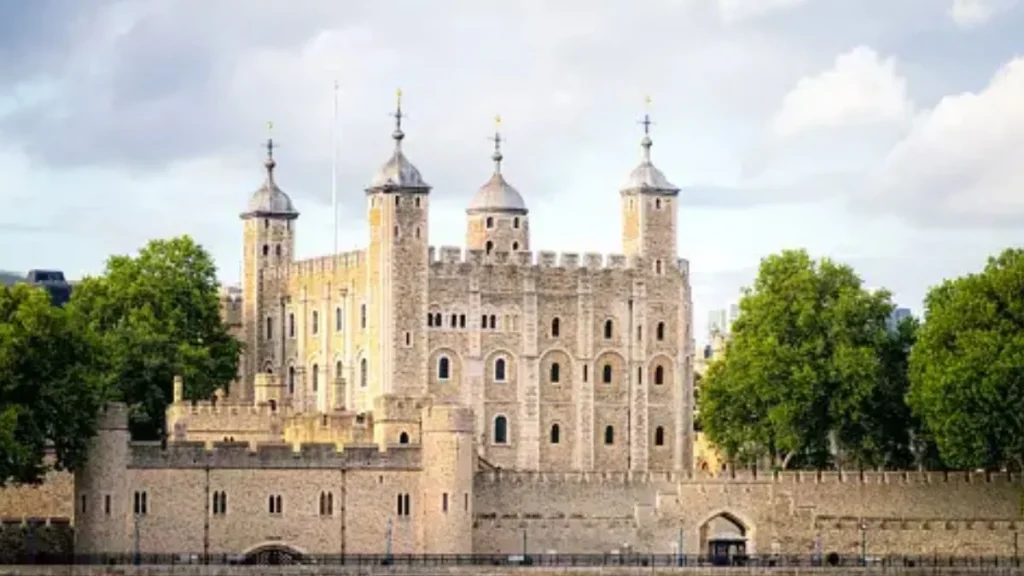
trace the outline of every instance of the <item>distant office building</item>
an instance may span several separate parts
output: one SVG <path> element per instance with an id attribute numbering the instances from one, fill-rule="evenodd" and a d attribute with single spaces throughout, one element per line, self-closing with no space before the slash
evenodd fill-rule
<path id="1" fill-rule="evenodd" d="M 723 334 L 727 332 L 729 324 L 728 322 L 727 311 L 724 309 L 717 309 L 709 312 L 708 325 L 708 329 L 709 337 L 715 334 Z"/>
<path id="2" fill-rule="evenodd" d="M 715 335 L 727 336 L 731 331 L 731 327 L 739 315 L 739 308 L 738 304 L 733 304 L 726 308 L 713 310 L 709 312 L 708 327 L 708 337 L 709 341 L 714 339 Z"/>
<path id="3" fill-rule="evenodd" d="M 45 270 L 30 270 L 24 282 L 32 285 L 43 287 L 49 294 L 53 305 L 58 306 L 62 306 L 68 302 L 70 298 L 72 287 L 66 280 L 64 275 L 61 271 Z"/>
<path id="4" fill-rule="evenodd" d="M 888 330 L 892 331 L 896 330 L 896 328 L 903 320 L 912 316 L 910 309 L 898 307 L 891 314 L 887 322 L 887 326 Z"/>

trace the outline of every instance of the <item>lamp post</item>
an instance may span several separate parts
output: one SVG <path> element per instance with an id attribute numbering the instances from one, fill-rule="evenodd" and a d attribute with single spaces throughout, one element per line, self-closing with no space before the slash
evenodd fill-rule
<path id="1" fill-rule="evenodd" d="M 140 515 L 137 511 L 133 516 L 134 524 L 134 554 L 133 563 L 136 565 L 140 565 L 141 561 L 140 542 Z"/>
<path id="2" fill-rule="evenodd" d="M 860 523 L 861 537 L 861 557 L 862 565 L 866 567 L 867 566 L 866 555 L 866 538 L 867 524 L 866 520 L 862 519 Z"/>

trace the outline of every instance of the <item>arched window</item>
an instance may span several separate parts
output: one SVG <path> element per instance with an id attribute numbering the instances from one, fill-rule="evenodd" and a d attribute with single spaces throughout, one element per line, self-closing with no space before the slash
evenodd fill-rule
<path id="1" fill-rule="evenodd" d="M 268 404 L 270 408 L 271 412 L 276 412 L 277 406 L 277 404 L 275 400 L 271 399 L 272 400 L 269 400 Z"/>
<path id="2" fill-rule="evenodd" d="M 494 423 L 493 439 L 495 444 L 508 444 L 508 423 L 507 419 L 504 415 L 500 415 L 495 418 Z"/>
<path id="3" fill-rule="evenodd" d="M 658 385 L 662 385 L 664 382 L 664 367 L 660 366 L 656 366 L 654 374 L 654 384 Z"/>
<path id="4" fill-rule="evenodd" d="M 506 362 L 504 358 L 496 358 L 494 365 L 494 380 L 497 382 L 504 382 L 506 379 Z"/>
<path id="5" fill-rule="evenodd" d="M 407 432 L 404 431 L 400 433 L 399 438 L 399 444 L 409 444 L 409 436 Z"/>
<path id="6" fill-rule="evenodd" d="M 513 242 L 512 245 L 512 251 L 517 251 L 519 248 L 519 243 L 517 242 Z"/>
<path id="7" fill-rule="evenodd" d="M 489 328 L 493 330 L 496 329 L 496 316 L 492 314 L 488 317 L 489 319 Z"/>
<path id="8" fill-rule="evenodd" d="M 556 318 L 552 319 L 551 326 L 551 337 L 555 338 L 559 337 L 560 333 L 560 319 L 556 317 Z"/>
<path id="9" fill-rule="evenodd" d="M 655 261 L 655 272 L 658 276 L 662 274 L 662 260 L 659 259 Z"/>
<path id="10" fill-rule="evenodd" d="M 609 385 L 612 381 L 612 366 L 609 364 L 604 364 L 602 372 L 602 382 Z"/>
<path id="11" fill-rule="evenodd" d="M 487 241 L 485 245 L 485 250 L 487 254 L 491 253 L 493 249 L 493 242 L 491 241 Z"/>
<path id="12" fill-rule="evenodd" d="M 295 390 L 295 380 L 296 372 L 294 366 L 290 366 L 288 369 L 288 390 L 289 394 L 294 394 Z"/>
<path id="13" fill-rule="evenodd" d="M 656 328 L 656 340 L 663 341 L 665 337 L 665 322 L 658 322 Z"/>
<path id="14" fill-rule="evenodd" d="M 604 326 L 604 339 L 611 339 L 613 336 L 613 321 L 609 319 L 605 321 Z"/>
<path id="15" fill-rule="evenodd" d="M 656 446 L 664 446 L 664 429 L 661 425 L 655 428 L 655 437 L 654 442 Z"/>
<path id="16" fill-rule="evenodd" d="M 436 313 L 434 314 L 433 325 L 436 327 L 441 327 L 442 325 L 442 318 L 440 313 Z"/>
<path id="17" fill-rule="evenodd" d="M 556 362 L 551 364 L 550 371 L 550 383 L 559 383 L 560 375 L 560 365 Z"/>
<path id="18" fill-rule="evenodd" d="M 604 442 L 606 445 L 610 445 L 614 444 L 614 430 L 613 426 L 609 425 L 605 427 L 604 436 Z"/>
<path id="19" fill-rule="evenodd" d="M 493 217 L 487 217 L 485 221 L 485 225 L 487 229 L 493 228 L 494 224 L 494 220 Z"/>
<path id="20" fill-rule="evenodd" d="M 513 220 L 513 228 L 518 229 L 520 226 L 520 221 L 519 217 L 515 217 Z"/>
<path id="21" fill-rule="evenodd" d="M 363 358 L 360 362 L 360 387 L 365 389 L 368 385 L 368 372 L 367 359 Z"/>
<path id="22" fill-rule="evenodd" d="M 318 390 L 319 369 L 318 364 L 313 364 L 311 371 L 312 376 L 311 377 L 312 390 L 315 394 Z"/>
<path id="23" fill-rule="evenodd" d="M 559 424 L 555 423 L 556 424 L 552 424 L 550 431 L 550 444 L 560 444 L 560 428 Z"/>
<path id="24" fill-rule="evenodd" d="M 448 380 L 450 376 L 450 362 L 448 357 L 444 356 L 440 356 L 438 360 L 437 371 L 437 376 L 438 380 Z"/>
<path id="25" fill-rule="evenodd" d="M 268 256 L 269 254 L 269 246 L 266 244 L 265 243 L 262 247 L 262 252 L 263 256 Z"/>
<path id="26" fill-rule="evenodd" d="M 434 325 L 433 319 L 433 315 L 432 313 L 428 313 L 427 318 L 427 323 L 428 327 L 433 327 Z"/>
<path id="27" fill-rule="evenodd" d="M 318 334 L 319 326 L 319 315 L 317 311 L 313 311 L 311 317 L 311 330 L 313 335 Z"/>

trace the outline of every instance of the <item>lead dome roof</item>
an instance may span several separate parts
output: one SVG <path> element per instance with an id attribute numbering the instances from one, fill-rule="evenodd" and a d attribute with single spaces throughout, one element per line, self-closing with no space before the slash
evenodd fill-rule
<path id="1" fill-rule="evenodd" d="M 242 214 L 242 218 L 253 217 L 264 217 L 294 219 L 299 215 L 290 198 L 277 184 L 274 177 L 274 170 L 276 166 L 276 162 L 273 157 L 273 140 L 269 139 L 267 143 L 267 157 L 264 163 L 266 174 L 264 182 L 251 196 L 248 202 L 246 211 Z"/>

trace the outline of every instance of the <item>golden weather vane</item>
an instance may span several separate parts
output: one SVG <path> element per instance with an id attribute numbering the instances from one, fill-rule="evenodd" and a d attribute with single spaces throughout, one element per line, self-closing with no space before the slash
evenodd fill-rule
<path id="1" fill-rule="evenodd" d="M 494 121 L 495 129 L 496 131 L 500 130 L 502 121 L 501 115 L 499 114 L 494 117 Z"/>
<path id="2" fill-rule="evenodd" d="M 273 132 L 274 125 L 273 121 L 267 121 L 266 123 L 266 127 L 268 134 L 268 135 L 272 136 Z"/>

